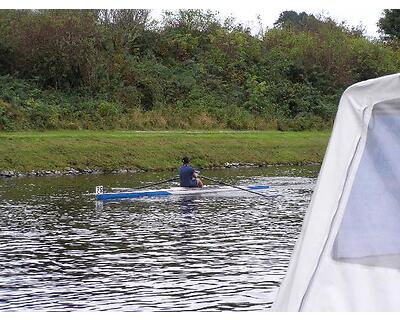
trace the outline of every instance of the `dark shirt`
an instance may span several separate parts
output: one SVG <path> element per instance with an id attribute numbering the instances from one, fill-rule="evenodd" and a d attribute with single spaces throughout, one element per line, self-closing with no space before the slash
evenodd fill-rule
<path id="1" fill-rule="evenodd" d="M 191 166 L 187 165 L 182 165 L 179 169 L 180 182 L 180 186 L 183 187 L 197 187 L 197 180 L 193 177 L 194 173 L 194 169 Z"/>

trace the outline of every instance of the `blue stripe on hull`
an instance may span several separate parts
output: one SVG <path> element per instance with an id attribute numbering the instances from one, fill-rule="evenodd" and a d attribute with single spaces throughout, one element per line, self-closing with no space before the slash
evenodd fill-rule
<path id="1" fill-rule="evenodd" d="M 162 196 L 167 196 L 171 195 L 171 193 L 166 191 L 152 191 L 148 192 L 144 192 L 124 193 L 125 192 L 108 194 L 107 193 L 101 194 L 97 194 L 96 197 L 97 200 L 107 200 L 112 199 L 131 198 L 147 197 Z"/>
<path id="2" fill-rule="evenodd" d="M 251 190 L 257 190 L 268 189 L 271 187 L 269 186 L 249 186 L 248 189 Z"/>

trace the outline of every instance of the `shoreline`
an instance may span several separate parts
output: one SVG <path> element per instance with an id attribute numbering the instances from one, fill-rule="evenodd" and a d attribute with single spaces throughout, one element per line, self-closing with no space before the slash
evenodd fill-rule
<path id="1" fill-rule="evenodd" d="M 174 169 L 149 170 L 141 169 L 116 169 L 112 170 L 92 169 L 83 169 L 67 168 L 64 170 L 35 170 L 26 173 L 10 170 L 0 171 L 0 179 L 22 178 L 29 177 L 54 177 L 71 176 L 103 174 L 129 174 L 151 172 L 166 172 L 176 170 Z M 290 163 L 268 164 L 252 164 L 230 163 L 226 163 L 222 166 L 217 166 L 200 168 L 198 169 L 205 170 L 239 169 L 244 169 L 274 167 L 294 166 L 296 167 L 317 166 L 322 164 L 318 162 L 305 162 L 303 163 Z"/>

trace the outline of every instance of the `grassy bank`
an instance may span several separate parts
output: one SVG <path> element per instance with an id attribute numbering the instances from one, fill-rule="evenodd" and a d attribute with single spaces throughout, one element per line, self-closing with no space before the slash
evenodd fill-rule
<path id="1" fill-rule="evenodd" d="M 235 131 L 192 132 L 182 131 L 153 132 L 114 131 L 51 131 L 47 132 L 30 132 L 0 133 L 0 170 L 12 170 L 22 172 L 49 170 L 62 170 L 66 168 L 111 170 L 120 169 L 169 170 L 178 167 L 182 155 L 189 155 L 193 160 L 194 165 L 201 168 L 221 166 L 227 162 L 231 163 L 272 164 L 297 164 L 307 162 L 321 162 L 325 151 L 330 132 L 290 132 L 268 131 Z"/>

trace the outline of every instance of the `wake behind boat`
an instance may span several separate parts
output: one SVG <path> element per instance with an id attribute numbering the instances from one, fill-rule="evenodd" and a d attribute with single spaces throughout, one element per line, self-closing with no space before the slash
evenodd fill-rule
<path id="1" fill-rule="evenodd" d="M 256 192 L 258 191 L 265 190 L 271 187 L 267 185 L 233 186 L 226 186 L 210 185 L 202 188 L 184 187 L 174 187 L 163 189 L 120 189 L 116 192 L 104 192 L 103 186 L 96 186 L 96 200 L 101 200 L 124 199 L 130 198 L 153 197 L 161 197 L 177 195 L 187 195 L 210 194 L 236 191 L 241 190 L 259 194 Z"/>

